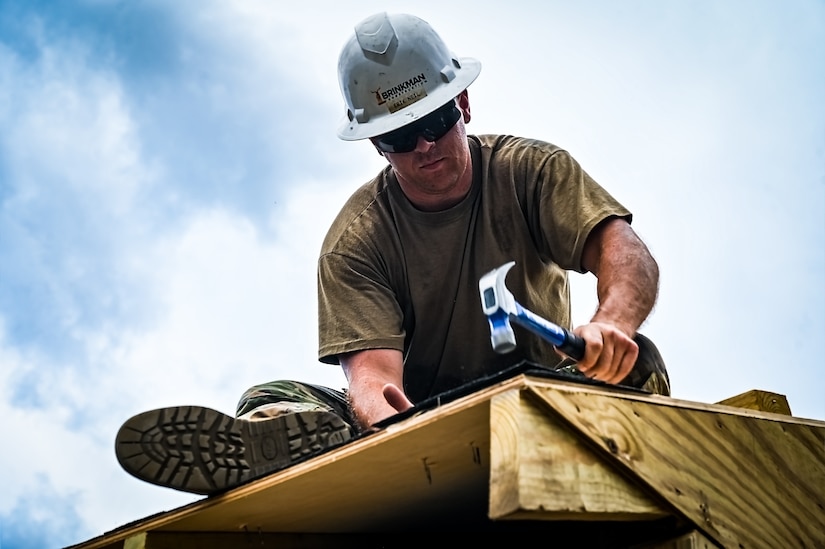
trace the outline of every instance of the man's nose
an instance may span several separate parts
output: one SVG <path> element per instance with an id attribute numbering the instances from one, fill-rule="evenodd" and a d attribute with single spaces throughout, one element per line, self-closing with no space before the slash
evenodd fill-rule
<path id="1" fill-rule="evenodd" d="M 417 138 L 415 151 L 420 152 L 427 152 L 435 145 L 435 141 L 430 141 L 421 133 Z"/>

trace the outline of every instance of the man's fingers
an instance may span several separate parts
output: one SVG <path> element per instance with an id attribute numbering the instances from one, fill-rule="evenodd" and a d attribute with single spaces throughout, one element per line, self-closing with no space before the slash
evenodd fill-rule
<path id="1" fill-rule="evenodd" d="M 580 371 L 590 377 L 599 370 L 599 361 L 603 351 L 604 343 L 602 334 L 596 325 L 588 324 L 574 331 L 574 332 L 585 341 L 585 353 L 581 360 L 578 361 L 577 366 Z"/>
<path id="2" fill-rule="evenodd" d="M 597 374 L 596 378 L 611 384 L 616 384 L 626 378 L 635 363 L 635 358 L 632 358 L 632 353 L 623 351 L 618 353 L 614 352 L 612 359 L 608 364 L 607 362 L 601 374 Z"/>
<path id="3" fill-rule="evenodd" d="M 638 348 L 632 340 L 628 342 L 623 340 L 615 345 L 612 360 L 608 368 L 608 374 L 604 379 L 609 383 L 615 384 L 620 382 L 626 378 L 629 374 L 634 366 L 638 355 Z"/>
<path id="4" fill-rule="evenodd" d="M 634 367 L 638 358 L 639 350 L 638 346 L 635 341 L 631 341 L 632 345 L 627 350 L 624 356 L 617 379 L 614 383 L 618 383 L 626 378 L 630 374 Z"/>
<path id="5" fill-rule="evenodd" d="M 618 383 L 627 377 L 634 366 L 638 355 L 638 347 L 634 341 L 611 326 L 594 323 L 582 327 L 578 332 L 586 340 L 586 350 L 585 357 L 579 363 L 579 370 L 590 378 L 613 384 Z"/>

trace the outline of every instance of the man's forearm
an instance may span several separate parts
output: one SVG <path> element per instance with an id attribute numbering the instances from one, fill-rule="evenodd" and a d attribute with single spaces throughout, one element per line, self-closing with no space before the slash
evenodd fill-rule
<path id="1" fill-rule="evenodd" d="M 590 267 L 597 277 L 597 291 L 599 306 L 591 321 L 613 324 L 632 337 L 641 324 L 647 319 L 655 304 L 658 295 L 659 273 L 658 265 L 646 246 L 627 223 L 621 220 L 615 220 L 606 224 L 598 236 L 600 245 L 596 263 Z"/>

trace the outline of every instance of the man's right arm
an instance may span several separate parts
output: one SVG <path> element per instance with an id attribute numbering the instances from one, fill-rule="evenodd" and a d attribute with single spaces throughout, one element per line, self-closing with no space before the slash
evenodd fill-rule
<path id="1" fill-rule="evenodd" d="M 340 355 L 339 359 L 348 382 L 348 396 L 352 410 L 362 429 L 367 429 L 376 423 L 408 408 L 412 405 L 403 393 L 403 359 L 401 351 L 393 349 L 371 349 Z"/>

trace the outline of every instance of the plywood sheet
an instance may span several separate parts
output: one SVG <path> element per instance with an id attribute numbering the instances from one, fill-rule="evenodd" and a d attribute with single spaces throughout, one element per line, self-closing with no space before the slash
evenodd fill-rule
<path id="1" fill-rule="evenodd" d="M 146 518 L 74 547 L 88 549 L 102 548 L 146 532 L 245 532 L 316 533 L 369 532 L 409 529 L 424 523 L 437 528 L 445 521 L 460 527 L 461 523 L 486 520 L 489 468 L 489 399 L 500 391 L 525 384 L 523 378 L 518 376 L 389 426 L 383 430 L 283 471 L 277 472 L 219 495 L 212 496 L 172 511 Z"/>
<path id="2" fill-rule="evenodd" d="M 392 429 L 351 445 L 346 450 L 335 452 L 266 480 L 264 484 L 231 493 L 207 509 L 176 521 L 162 529 L 184 530 L 290 532 L 354 532 L 401 528 L 415 517 L 419 520 L 436 521 L 450 509 L 473 510 L 484 517 L 487 490 L 489 442 L 488 406 L 480 404 L 438 416 L 438 421 L 409 425 L 395 437 Z"/>
<path id="3" fill-rule="evenodd" d="M 825 547 L 825 422 L 806 420 L 761 412 L 740 411 L 724 406 L 696 406 L 671 399 L 617 395 L 601 391 L 564 388 L 531 382 L 532 390 L 549 412 L 564 420 L 587 437 L 605 458 L 657 492 L 708 537 L 725 547 Z"/>

